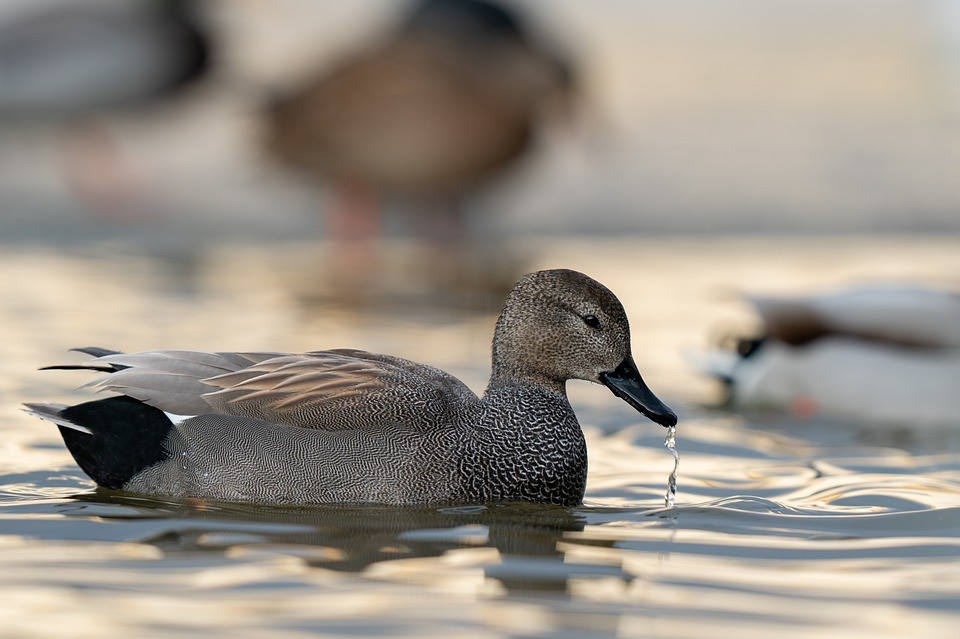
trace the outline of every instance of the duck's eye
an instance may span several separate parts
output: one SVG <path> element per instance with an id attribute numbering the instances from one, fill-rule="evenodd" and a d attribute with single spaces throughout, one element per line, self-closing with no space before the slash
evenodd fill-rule
<path id="1" fill-rule="evenodd" d="M 595 329 L 600 327 L 600 321 L 594 314 L 588 314 L 582 317 L 585 324 L 590 327 Z"/>

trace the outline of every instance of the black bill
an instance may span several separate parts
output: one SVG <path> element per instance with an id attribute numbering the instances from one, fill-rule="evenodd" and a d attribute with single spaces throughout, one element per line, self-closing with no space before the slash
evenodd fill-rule
<path id="1" fill-rule="evenodd" d="M 614 371 L 600 374 L 600 379 L 614 394 L 624 400 L 651 420 L 665 427 L 677 425 L 677 415 L 659 399 L 654 394 L 643 380 L 632 358 L 628 357 Z"/>

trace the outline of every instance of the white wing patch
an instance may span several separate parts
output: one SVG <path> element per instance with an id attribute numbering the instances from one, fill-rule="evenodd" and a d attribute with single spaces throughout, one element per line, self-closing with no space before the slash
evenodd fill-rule
<path id="1" fill-rule="evenodd" d="M 191 418 L 195 417 L 197 415 L 183 415 L 167 412 L 164 411 L 165 416 L 172 422 L 174 426 L 178 426 L 184 421 Z"/>

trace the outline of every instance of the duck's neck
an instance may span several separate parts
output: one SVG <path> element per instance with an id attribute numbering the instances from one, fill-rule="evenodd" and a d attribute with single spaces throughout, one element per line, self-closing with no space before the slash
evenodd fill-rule
<path id="1" fill-rule="evenodd" d="M 521 387 L 527 388 L 532 392 L 543 390 L 561 394 L 566 400 L 566 381 L 553 379 L 531 372 L 503 366 L 497 366 L 496 361 L 486 391 L 487 395 L 492 391 L 496 392 L 500 389 L 507 389 Z"/>
<path id="2" fill-rule="evenodd" d="M 543 332 L 538 330 L 536 321 L 522 319 L 528 307 L 512 300 L 512 293 L 496 324 L 492 349 L 492 371 L 488 391 L 503 387 L 510 387 L 519 384 L 542 388 L 565 395 L 565 379 L 557 366 L 551 366 L 554 349 L 543 347 Z"/>

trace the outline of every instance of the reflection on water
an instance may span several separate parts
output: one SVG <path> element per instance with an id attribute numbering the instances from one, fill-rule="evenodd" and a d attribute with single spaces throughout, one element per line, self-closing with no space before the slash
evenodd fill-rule
<path id="1" fill-rule="evenodd" d="M 68 624 L 72 635 L 291 637 L 321 633 L 357 636 L 772 637 L 953 637 L 960 617 L 960 431 L 858 430 L 839 424 L 737 416 L 699 407 L 711 390 L 683 365 L 682 355 L 719 321 L 740 321 L 714 294 L 722 284 L 800 290 L 871 272 L 928 279 L 959 270 L 957 243 L 900 241 L 851 244 L 828 264 L 817 256 L 828 248 L 766 242 L 558 245 L 531 258 L 531 267 L 564 265 L 587 271 L 619 293 L 634 323 L 636 359 L 656 391 L 681 408 L 677 437 L 685 462 L 676 506 L 663 508 L 663 487 L 672 467 L 660 427 L 642 420 L 602 388 L 572 383 L 571 396 L 587 435 L 591 461 L 586 504 L 572 509 L 521 503 L 441 508 L 353 507 L 281 508 L 194 500 L 166 501 L 94 490 L 66 453 L 55 430 L 17 411 L 23 400 L 75 401 L 82 375 L 33 372 L 39 366 L 69 358 L 69 346 L 95 344 L 131 350 L 169 346 L 209 349 L 301 350 L 345 346 L 390 352 L 443 366 L 480 390 L 485 380 L 493 316 L 429 308 L 345 310 L 316 300 L 299 250 L 271 254 L 245 251 L 243 263 L 197 260 L 186 265 L 140 256 L 119 264 L 96 255 L 58 255 L 41 249 L 6 250 L 0 257 L 0 328 L 0 603 L 5 636 L 43 637 Z"/>

